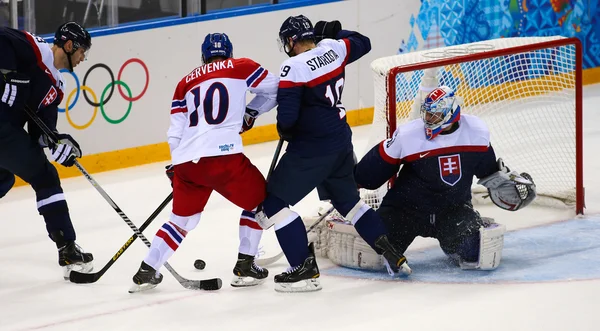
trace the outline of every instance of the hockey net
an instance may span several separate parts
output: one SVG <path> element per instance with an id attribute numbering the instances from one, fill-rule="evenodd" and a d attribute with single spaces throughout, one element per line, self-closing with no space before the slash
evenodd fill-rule
<path id="1" fill-rule="evenodd" d="M 574 208 L 578 214 L 584 209 L 582 161 L 582 102 L 581 43 L 575 38 L 557 37 L 506 38 L 409 53 L 377 59 L 371 65 L 374 76 L 375 101 L 373 126 L 368 148 L 389 137 L 399 125 L 415 118 L 415 112 L 411 112 L 425 72 L 434 72 L 438 83 L 453 88 L 464 100 L 463 113 L 476 115 L 484 120 L 491 132 L 491 142 L 498 157 L 502 157 L 508 167 L 515 171 L 530 173 L 536 184 L 538 195 L 537 204 Z M 386 184 L 378 190 L 361 192 L 361 196 L 372 206 L 377 207 L 388 188 Z M 481 197 L 487 193 L 482 186 L 474 185 L 473 190 L 474 203 L 490 201 Z"/>

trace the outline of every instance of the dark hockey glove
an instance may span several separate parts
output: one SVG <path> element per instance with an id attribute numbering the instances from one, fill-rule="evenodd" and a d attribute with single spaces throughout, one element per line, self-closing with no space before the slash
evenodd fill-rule
<path id="1" fill-rule="evenodd" d="M 324 39 L 336 39 L 338 32 L 342 29 L 342 25 L 339 21 L 335 20 L 330 22 L 322 21 L 317 22 L 314 27 L 315 41 L 317 43 Z"/>
<path id="2" fill-rule="evenodd" d="M 174 171 L 174 167 L 172 164 L 168 164 L 170 165 L 165 166 L 165 171 L 166 175 L 169 179 L 171 182 L 171 187 L 173 184 L 173 179 L 175 174 Z"/>
<path id="3" fill-rule="evenodd" d="M 258 114 L 258 111 L 248 108 L 246 108 L 246 109 L 243 120 L 242 127 L 240 134 L 245 132 L 251 129 L 253 126 L 255 122 L 256 118 Z"/>
<path id="4" fill-rule="evenodd" d="M 10 72 L 1 76 L 3 81 L 0 84 L 0 101 L 8 106 L 8 107 L 16 109 L 23 109 L 30 95 L 30 78 L 26 75 L 15 72 Z"/>
<path id="5" fill-rule="evenodd" d="M 277 125 L 277 130 L 280 137 L 282 139 L 289 142 L 292 138 L 292 134 L 291 129 L 285 129 L 285 130 L 281 127 L 279 123 Z"/>
<path id="6" fill-rule="evenodd" d="M 48 147 L 50 148 L 51 154 L 52 159 L 58 163 L 66 167 L 70 167 L 74 165 L 76 158 L 80 158 L 82 154 L 80 146 L 74 138 L 68 134 L 57 133 L 58 142 L 56 143 L 49 142 Z"/>

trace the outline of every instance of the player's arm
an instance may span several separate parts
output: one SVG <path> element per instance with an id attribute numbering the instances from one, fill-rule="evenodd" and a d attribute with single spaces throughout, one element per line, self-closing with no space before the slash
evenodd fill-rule
<path id="1" fill-rule="evenodd" d="M 55 135 L 58 140 L 55 142 L 49 139 L 33 121 L 28 121 L 28 132 L 31 137 L 39 141 L 39 144 L 43 147 L 49 147 L 51 158 L 56 162 L 66 167 L 70 167 L 74 165 L 76 158 L 80 158 L 82 155 L 82 151 L 80 146 L 76 140 L 69 134 L 65 133 L 59 133 L 56 127 L 58 118 L 58 106 L 61 101 L 59 97 L 57 100 L 48 106 L 38 109 L 37 114 L 38 116 Z"/>
<path id="2" fill-rule="evenodd" d="M 397 173 L 401 164 L 400 151 L 400 145 L 396 139 L 399 131 L 397 129 L 392 138 L 387 139 L 372 148 L 358 163 L 354 169 L 355 180 L 358 186 L 364 188 L 373 190 L 380 187 Z"/>
<path id="3" fill-rule="evenodd" d="M 371 44 L 369 38 L 355 31 L 343 30 L 340 21 L 334 21 L 328 22 L 322 21 L 316 23 L 314 28 L 316 40 L 318 43 L 321 39 L 328 38 L 344 41 L 345 45 L 347 57 L 347 64 L 354 62 L 366 54 L 371 50 Z"/>
<path id="4" fill-rule="evenodd" d="M 277 127 L 281 137 L 287 140 L 291 139 L 292 133 L 299 116 L 306 81 L 303 79 L 301 74 L 298 69 L 293 67 L 292 63 L 288 60 L 283 63 L 280 70 L 280 78 L 277 96 L 278 109 L 277 114 Z"/>
<path id="5" fill-rule="evenodd" d="M 188 107 L 186 99 L 185 85 L 183 79 L 177 86 L 174 94 L 171 106 L 170 119 L 170 125 L 167 132 L 169 148 L 170 147 L 171 154 L 174 149 L 178 147 L 184 131 L 185 126 L 187 122 L 187 117 Z"/>
<path id="6" fill-rule="evenodd" d="M 279 78 L 254 62 L 256 68 L 247 81 L 248 85 L 248 90 L 252 93 L 256 95 L 247 105 L 241 132 L 245 132 L 253 127 L 256 118 L 262 114 L 267 112 L 274 108 L 277 104 L 277 94 L 279 82 Z"/>

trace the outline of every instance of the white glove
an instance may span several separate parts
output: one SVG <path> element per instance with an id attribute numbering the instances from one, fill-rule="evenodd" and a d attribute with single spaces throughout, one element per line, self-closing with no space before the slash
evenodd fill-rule
<path id="1" fill-rule="evenodd" d="M 50 143 L 49 146 L 51 152 L 51 156 L 53 160 L 62 165 L 66 167 L 70 167 L 74 165 L 76 158 L 80 158 L 82 155 L 82 153 L 78 143 L 68 134 L 56 134 L 58 139 L 58 143 L 54 144 Z"/>

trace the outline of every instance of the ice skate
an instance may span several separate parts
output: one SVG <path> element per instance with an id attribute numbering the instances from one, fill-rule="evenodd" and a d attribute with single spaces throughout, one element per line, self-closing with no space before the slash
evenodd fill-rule
<path id="1" fill-rule="evenodd" d="M 383 251 L 384 262 L 386 266 L 388 273 L 392 276 L 406 276 L 411 274 L 412 272 L 411 268 L 408 266 L 407 262 L 406 257 L 397 250 L 389 241 L 386 235 L 381 235 L 375 242 L 375 246 Z"/>
<path id="2" fill-rule="evenodd" d="M 142 262 L 138 272 L 134 275 L 132 279 L 134 283 L 130 289 L 129 288 L 129 293 L 134 293 L 144 291 L 155 288 L 159 284 L 162 282 L 163 276 L 159 273 L 153 268 L 144 262 Z"/>
<path id="3" fill-rule="evenodd" d="M 258 285 L 264 282 L 268 274 L 268 270 L 260 267 L 256 265 L 254 256 L 239 253 L 237 261 L 233 271 L 234 276 L 231 282 L 231 286 L 236 287 L 245 287 Z"/>
<path id="4" fill-rule="evenodd" d="M 63 276 L 65 280 L 69 280 L 69 275 L 72 270 L 75 270 L 82 273 L 90 273 L 93 269 L 93 254 L 84 252 L 79 245 L 77 245 L 74 241 L 70 241 L 63 246 L 58 249 L 58 256 L 59 254 L 58 262 L 61 267 L 63 267 L 64 274 Z"/>
<path id="5" fill-rule="evenodd" d="M 308 292 L 317 291 L 322 289 L 319 279 L 320 275 L 315 256 L 314 249 L 314 243 L 310 243 L 309 248 L 309 255 L 306 259 L 303 264 L 293 267 L 282 273 L 277 275 L 274 277 L 275 285 L 275 290 L 279 292 Z"/>

